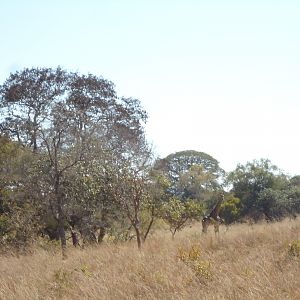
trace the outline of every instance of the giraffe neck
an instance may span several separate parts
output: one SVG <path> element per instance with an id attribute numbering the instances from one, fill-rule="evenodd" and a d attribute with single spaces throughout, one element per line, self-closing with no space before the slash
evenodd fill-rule
<path id="1" fill-rule="evenodd" d="M 219 214 L 221 206 L 223 199 L 222 197 L 221 199 L 219 199 L 217 203 L 214 207 L 209 215 L 209 217 L 214 218 L 212 219 L 217 219 L 219 216 Z"/>

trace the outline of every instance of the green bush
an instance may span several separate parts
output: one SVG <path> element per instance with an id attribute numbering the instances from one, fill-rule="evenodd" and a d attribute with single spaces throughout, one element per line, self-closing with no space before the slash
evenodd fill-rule
<path id="1" fill-rule="evenodd" d="M 203 215 L 203 206 L 197 202 L 190 199 L 186 201 L 182 201 L 178 198 L 174 197 L 169 200 L 169 201 L 165 203 L 162 209 L 162 217 L 164 221 L 168 224 L 173 238 L 177 231 L 182 230 L 187 224 L 189 222 L 193 220 L 200 220 Z"/>
<path id="2" fill-rule="evenodd" d="M 222 204 L 221 207 L 220 214 L 223 219 L 224 219 L 226 224 L 230 224 L 236 221 L 237 221 L 240 216 L 241 210 L 241 203 L 240 199 L 235 197 L 231 197 Z"/>

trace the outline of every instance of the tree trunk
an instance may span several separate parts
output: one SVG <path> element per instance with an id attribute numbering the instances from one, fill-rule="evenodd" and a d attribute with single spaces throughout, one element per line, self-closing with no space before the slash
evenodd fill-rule
<path id="1" fill-rule="evenodd" d="M 145 235 L 144 233 L 143 241 L 144 243 L 149 233 L 154 221 L 154 218 L 152 217 L 147 229 Z"/>
<path id="2" fill-rule="evenodd" d="M 98 235 L 98 243 L 102 243 L 103 241 L 103 239 L 106 233 L 107 216 L 108 213 L 106 209 L 104 208 L 102 211 L 102 216 L 101 220 L 102 226 L 100 226 L 100 231 Z"/>
<path id="3" fill-rule="evenodd" d="M 59 223 L 59 232 L 61 244 L 62 255 L 63 259 L 67 258 L 66 251 L 66 236 L 64 226 L 64 222 L 60 220 Z"/>
<path id="4" fill-rule="evenodd" d="M 78 241 L 77 233 L 73 230 L 71 228 L 71 232 L 72 242 L 73 246 L 75 247 L 79 246 L 79 239 Z"/>
<path id="5" fill-rule="evenodd" d="M 64 225 L 64 216 L 63 211 L 61 205 L 58 205 L 58 228 L 61 244 L 62 255 L 63 259 L 65 259 L 67 258 L 66 251 L 66 235 Z M 58 201 L 60 202 L 62 201 Z M 62 203 L 58 203 L 60 204 Z"/>
<path id="6" fill-rule="evenodd" d="M 106 228 L 104 227 L 100 227 L 100 231 L 98 237 L 98 243 L 102 243 L 104 237 L 106 233 Z"/>
<path id="7" fill-rule="evenodd" d="M 136 233 L 137 241 L 138 249 L 141 250 L 142 242 L 141 238 L 141 234 L 138 226 L 134 226 L 135 231 Z"/>
<path id="8" fill-rule="evenodd" d="M 67 258 L 66 251 L 66 235 L 64 225 L 65 218 L 63 210 L 63 201 L 62 196 L 59 189 L 60 185 L 60 177 L 57 170 L 57 165 L 55 169 L 56 171 L 55 181 L 54 184 L 55 198 L 57 207 L 58 219 L 58 231 L 61 243 L 62 256 L 63 260 Z"/>

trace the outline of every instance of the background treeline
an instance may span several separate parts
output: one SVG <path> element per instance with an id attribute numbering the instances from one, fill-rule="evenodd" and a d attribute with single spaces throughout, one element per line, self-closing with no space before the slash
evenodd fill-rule
<path id="1" fill-rule="evenodd" d="M 218 161 L 206 153 L 194 151 L 184 151 L 171 154 L 163 159 L 155 159 L 145 137 L 144 127 L 148 117 L 137 99 L 118 97 L 112 82 L 96 76 L 69 72 L 62 69 L 31 68 L 12 74 L 0 87 L 0 246 L 2 250 L 12 247 L 21 250 L 40 238 L 59 240 L 64 255 L 68 239 L 76 246 L 86 243 L 101 243 L 104 237 L 115 241 L 135 238 L 139 248 L 159 223 L 168 227 L 173 236 L 192 220 L 201 220 L 205 212 L 213 206 L 220 191 L 226 191 L 225 201 L 222 206 L 221 215 L 227 224 L 249 218 L 256 221 L 263 217 L 271 221 L 288 216 L 294 217 L 300 210 L 300 176 L 290 177 L 284 174 L 268 160 L 260 160 L 237 166 L 235 170 L 227 174 L 220 167 Z"/>

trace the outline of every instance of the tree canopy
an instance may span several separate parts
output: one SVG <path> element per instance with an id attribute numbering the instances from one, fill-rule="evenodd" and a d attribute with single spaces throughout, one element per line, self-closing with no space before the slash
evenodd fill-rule
<path id="1" fill-rule="evenodd" d="M 63 251 L 66 246 L 65 223 L 69 218 L 67 207 L 71 205 L 76 206 L 70 195 L 71 179 L 76 168 L 85 169 L 84 173 L 88 176 L 91 164 L 94 166 L 98 165 L 98 175 L 108 174 L 110 170 L 122 170 L 125 166 L 124 162 L 130 163 L 132 168 L 138 169 L 149 162 L 150 155 L 144 134 L 144 125 L 147 120 L 147 114 L 141 107 L 138 99 L 117 97 L 113 83 L 102 78 L 91 74 L 85 75 L 68 72 L 58 67 L 57 69 L 36 68 L 28 69 L 12 74 L 0 88 L 1 101 L 0 110 L 2 117 L 0 125 L 1 131 L 13 140 L 30 149 L 35 155 L 34 170 L 36 188 L 43 199 L 47 199 L 49 208 L 57 222 L 59 236 L 61 240 Z M 88 193 L 93 193 L 92 189 L 88 189 Z"/>
<path id="2" fill-rule="evenodd" d="M 220 188 L 220 183 L 225 173 L 223 169 L 220 168 L 218 161 L 211 156 L 203 152 L 199 152 L 192 150 L 177 152 L 169 155 L 165 158 L 157 160 L 154 167 L 157 170 L 161 171 L 170 181 L 171 185 L 169 189 L 170 193 L 171 193 L 182 199 L 195 199 L 202 200 L 206 199 L 208 194 Z"/>
<path id="3" fill-rule="evenodd" d="M 277 166 L 273 165 L 269 160 L 265 159 L 255 160 L 244 165 L 239 164 L 234 171 L 230 172 L 227 178 L 227 182 L 231 184 L 232 188 L 231 190 L 237 198 L 241 199 L 242 211 L 242 215 L 247 215 L 249 214 L 257 217 L 263 213 L 268 219 L 281 215 L 289 211 L 289 204 L 299 201 L 295 193 L 292 196 L 291 182 L 288 176 L 282 173 Z M 287 201 L 288 198 L 294 201 Z"/>

